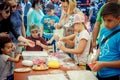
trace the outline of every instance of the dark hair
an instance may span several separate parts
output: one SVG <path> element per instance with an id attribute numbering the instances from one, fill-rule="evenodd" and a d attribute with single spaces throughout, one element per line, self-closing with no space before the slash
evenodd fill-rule
<path id="1" fill-rule="evenodd" d="M 43 1 L 41 0 L 33 0 L 32 4 L 32 8 L 35 8 L 35 5 L 38 4 L 39 1 L 42 5 L 43 3 Z"/>
<path id="2" fill-rule="evenodd" d="M 61 0 L 61 2 L 67 2 L 69 5 L 69 0 Z"/>
<path id="3" fill-rule="evenodd" d="M 104 7 L 102 12 L 101 15 L 103 17 L 107 15 L 111 15 L 116 18 L 119 16 L 120 16 L 120 4 L 115 2 L 109 2 L 111 3 L 107 3 Z"/>
<path id="4" fill-rule="evenodd" d="M 7 2 L 4 2 L 0 3 L 0 10 L 5 10 L 9 8 L 10 6 L 11 5 Z"/>
<path id="5" fill-rule="evenodd" d="M 6 43 L 12 42 L 11 38 L 6 36 L 0 36 L 0 54 L 2 54 L 1 48 L 4 48 Z"/>

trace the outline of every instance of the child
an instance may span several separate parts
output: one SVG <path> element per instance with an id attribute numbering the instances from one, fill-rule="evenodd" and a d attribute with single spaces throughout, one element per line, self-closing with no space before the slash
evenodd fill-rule
<path id="1" fill-rule="evenodd" d="M 120 32 L 119 32 L 115 34 L 111 37 L 106 40 L 107 41 L 102 44 L 104 37 L 105 39 L 108 35 L 117 30 L 120 29 L 120 4 L 116 3 L 114 3 L 110 2 L 112 3 L 107 3 L 104 7 L 101 15 L 103 18 L 105 26 L 105 28 L 103 28 L 100 34 L 99 47 L 99 52 L 94 59 L 93 63 L 95 63 L 95 64 L 92 69 L 94 71 L 98 71 L 98 76 L 99 80 L 120 80 L 120 39 L 119 35 L 120 37 Z"/>
<path id="2" fill-rule="evenodd" d="M 75 46 L 75 48 L 73 49 L 67 48 L 61 44 L 62 43 L 57 44 L 57 47 L 65 52 L 67 52 L 73 54 L 74 54 L 74 58 L 77 65 L 86 65 L 88 53 L 89 53 L 90 43 L 90 36 L 88 31 L 87 31 L 85 26 L 83 22 L 84 22 L 84 21 L 79 14 L 75 14 L 74 19 L 74 21 L 72 22 L 74 22 L 72 26 L 73 29 L 76 34 L 71 35 L 63 38 L 62 41 L 66 43 L 67 43 L 67 45 L 71 46 Z"/>
<path id="3" fill-rule="evenodd" d="M 34 24 L 30 26 L 30 30 L 31 36 L 27 37 L 27 39 L 29 39 L 35 42 L 35 47 L 32 47 L 26 46 L 26 51 L 43 51 L 43 49 L 46 49 L 47 51 L 48 47 L 46 41 L 45 42 L 44 38 L 40 37 L 39 32 L 39 27 L 35 24 Z"/>
<path id="4" fill-rule="evenodd" d="M 11 53 L 13 49 L 13 46 L 12 41 L 9 37 L 3 36 L 1 36 L 0 39 L 0 80 L 7 80 L 7 76 L 8 78 L 11 74 L 10 70 L 11 70 L 10 62 L 18 62 L 21 55 L 22 54 L 16 54 L 18 55 L 14 58 L 13 58 L 9 56 Z"/>
<path id="5" fill-rule="evenodd" d="M 50 40 L 53 36 L 53 32 L 55 29 L 54 24 L 59 22 L 59 18 L 54 14 L 54 4 L 50 2 L 46 5 L 46 9 L 45 9 L 47 14 L 42 18 L 41 22 L 43 25 L 43 39 L 44 37 L 46 41 Z M 51 46 L 53 43 L 54 47 L 54 51 L 56 47 L 55 48 L 56 44 L 55 46 L 55 41 L 53 41 L 51 45 L 50 43 Z"/>

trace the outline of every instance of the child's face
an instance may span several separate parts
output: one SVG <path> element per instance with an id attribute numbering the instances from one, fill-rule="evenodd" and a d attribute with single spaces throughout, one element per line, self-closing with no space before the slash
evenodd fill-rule
<path id="1" fill-rule="evenodd" d="M 82 24 L 78 23 L 75 23 L 72 27 L 74 31 L 75 32 L 79 32 L 81 30 L 80 25 Z"/>
<path id="2" fill-rule="evenodd" d="M 103 17 L 104 23 L 104 24 L 106 27 L 106 28 L 110 30 L 114 28 L 119 25 L 120 21 L 120 17 L 118 17 L 116 18 L 111 15 L 108 15 Z"/>
<path id="3" fill-rule="evenodd" d="M 4 47 L 4 48 L 1 49 L 4 54 L 8 55 L 12 52 L 13 48 L 13 46 L 12 42 L 8 42 L 10 43 L 6 43 Z"/>
<path id="4" fill-rule="evenodd" d="M 38 38 L 38 30 L 35 30 L 31 31 L 31 36 L 34 38 Z"/>
<path id="5" fill-rule="evenodd" d="M 54 14 L 54 10 L 50 10 L 52 11 L 48 11 L 47 13 L 50 17 L 51 16 Z"/>

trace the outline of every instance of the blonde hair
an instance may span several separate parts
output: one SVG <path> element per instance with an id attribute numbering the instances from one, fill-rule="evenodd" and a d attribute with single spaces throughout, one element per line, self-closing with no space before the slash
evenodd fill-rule
<path id="1" fill-rule="evenodd" d="M 74 23 L 72 26 L 72 27 L 76 25 L 76 24 L 80 26 L 81 28 L 80 24 L 82 24 L 87 31 L 89 32 L 84 22 L 77 22 L 79 23 Z"/>
<path id="2" fill-rule="evenodd" d="M 69 7 L 67 13 L 67 14 L 71 14 L 75 11 L 77 3 L 76 4 L 76 0 L 69 0 L 69 4 L 68 2 Z"/>

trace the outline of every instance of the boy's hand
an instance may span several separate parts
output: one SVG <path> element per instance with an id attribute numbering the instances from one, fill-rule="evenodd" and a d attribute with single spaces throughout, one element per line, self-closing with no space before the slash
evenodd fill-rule
<path id="1" fill-rule="evenodd" d="M 36 45 L 40 45 L 42 43 L 38 40 L 36 40 Z"/>
<path id="2" fill-rule="evenodd" d="M 94 66 L 93 65 L 92 71 L 96 72 L 100 70 L 104 67 L 103 62 L 97 61 L 96 62 Z"/>
<path id="3" fill-rule="evenodd" d="M 50 20 L 50 25 L 53 26 L 55 22 L 54 20 Z"/>
<path id="4" fill-rule="evenodd" d="M 45 18 L 44 23 L 48 23 L 48 19 L 46 19 Z"/>
<path id="5" fill-rule="evenodd" d="M 52 40 L 50 40 L 46 42 L 48 43 L 46 44 L 51 44 L 52 42 Z"/>

